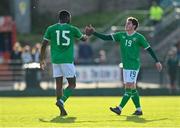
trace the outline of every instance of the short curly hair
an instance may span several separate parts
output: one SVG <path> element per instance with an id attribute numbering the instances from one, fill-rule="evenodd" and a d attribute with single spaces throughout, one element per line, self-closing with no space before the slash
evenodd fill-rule
<path id="1" fill-rule="evenodd" d="M 59 12 L 59 18 L 60 22 L 65 23 L 71 22 L 70 21 L 71 14 L 66 10 L 62 10 L 60 11 Z"/>

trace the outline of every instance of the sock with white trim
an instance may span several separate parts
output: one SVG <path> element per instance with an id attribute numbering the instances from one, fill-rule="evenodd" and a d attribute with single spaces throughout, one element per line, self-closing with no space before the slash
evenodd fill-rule
<path id="1" fill-rule="evenodd" d="M 138 89 L 133 89 L 132 92 L 131 98 L 135 106 L 138 111 L 141 111 L 140 101 L 139 94 L 137 90 Z"/>
<path id="2" fill-rule="evenodd" d="M 125 88 L 125 92 L 123 97 L 119 106 L 122 108 L 124 107 L 130 98 L 131 96 L 131 89 L 127 88 L 126 90 Z"/>

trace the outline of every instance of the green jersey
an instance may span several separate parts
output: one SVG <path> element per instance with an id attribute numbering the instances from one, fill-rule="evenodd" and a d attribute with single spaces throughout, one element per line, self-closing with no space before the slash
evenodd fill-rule
<path id="1" fill-rule="evenodd" d="M 120 45 L 121 56 L 123 65 L 124 70 L 125 69 L 138 70 L 140 67 L 140 48 L 142 47 L 146 49 L 150 47 L 149 43 L 147 41 L 144 36 L 137 32 L 136 32 L 131 35 L 129 35 L 125 32 L 117 32 L 112 35 L 113 40 L 119 43 Z"/>
<path id="2" fill-rule="evenodd" d="M 51 59 L 52 63 L 58 64 L 67 63 L 73 63 L 74 59 L 74 54 L 73 56 L 74 50 L 74 39 L 76 38 L 80 39 L 83 35 L 78 28 L 66 23 L 64 24 L 62 24 L 58 23 L 48 27 L 44 35 L 44 40 L 46 40 L 50 42 Z"/>

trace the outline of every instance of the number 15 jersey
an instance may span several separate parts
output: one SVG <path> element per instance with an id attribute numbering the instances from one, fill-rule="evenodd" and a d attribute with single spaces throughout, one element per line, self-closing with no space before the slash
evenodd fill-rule
<path id="1" fill-rule="evenodd" d="M 52 63 L 56 64 L 69 63 L 73 63 L 74 59 L 74 40 L 75 38 L 79 39 L 82 38 L 83 35 L 78 28 L 69 24 L 65 23 L 63 24 L 58 23 L 48 27 L 44 35 L 43 39 L 48 41 L 50 44 L 51 59 Z"/>

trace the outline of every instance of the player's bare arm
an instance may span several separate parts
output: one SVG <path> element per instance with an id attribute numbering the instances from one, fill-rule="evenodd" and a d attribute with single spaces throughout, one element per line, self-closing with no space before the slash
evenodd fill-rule
<path id="1" fill-rule="evenodd" d="M 47 40 L 43 40 L 41 48 L 40 57 L 40 68 L 44 70 L 46 65 L 45 60 L 45 56 L 46 48 L 48 44 L 48 41 Z"/>

